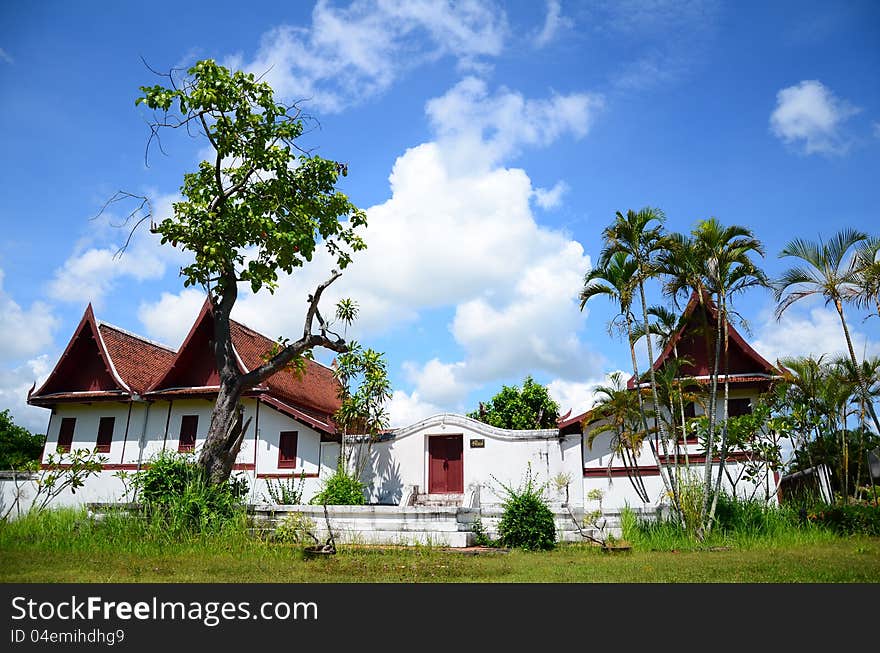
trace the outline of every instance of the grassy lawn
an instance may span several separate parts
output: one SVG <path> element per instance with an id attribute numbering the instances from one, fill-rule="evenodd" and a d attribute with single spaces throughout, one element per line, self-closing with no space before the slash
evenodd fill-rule
<path id="1" fill-rule="evenodd" d="M 303 545 L 272 543 L 251 537 L 245 519 L 212 534 L 174 534 L 161 524 L 110 516 L 100 523 L 87 518 L 83 511 L 57 510 L 0 523 L 0 583 L 72 582 L 173 583 L 230 582 L 289 583 L 813 583 L 880 583 L 880 537 L 838 536 L 817 528 L 787 529 L 756 535 L 751 531 L 718 536 L 702 549 L 692 540 L 674 539 L 675 529 L 659 528 L 635 541 L 631 552 L 607 553 L 586 544 L 559 545 L 551 552 L 530 553 L 519 550 L 487 550 L 477 554 L 436 547 L 370 547 L 341 544 L 337 554 L 317 559 L 303 559 Z"/>
<path id="2" fill-rule="evenodd" d="M 216 548 L 205 546 L 169 546 L 167 551 L 116 552 L 100 548 L 96 550 L 46 550 L 38 545 L 4 546 L 0 551 L 0 582 L 217 582 L 342 583 L 357 582 L 394 583 L 398 582 L 559 583 L 880 583 L 880 538 L 848 538 L 832 543 L 736 550 L 672 552 L 644 551 L 609 554 L 583 545 L 565 545 L 546 553 L 509 552 L 467 555 L 460 552 L 422 547 L 410 549 L 379 549 L 341 546 L 339 553 L 326 559 L 304 560 L 300 548 L 256 543 Z"/>

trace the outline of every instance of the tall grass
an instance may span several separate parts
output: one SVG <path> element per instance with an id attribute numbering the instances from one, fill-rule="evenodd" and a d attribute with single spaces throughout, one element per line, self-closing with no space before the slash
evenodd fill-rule
<path id="1" fill-rule="evenodd" d="M 803 519 L 795 507 L 766 505 L 758 501 L 741 501 L 722 495 L 719 499 L 716 514 L 716 522 L 708 537 L 700 542 L 692 531 L 683 529 L 671 519 L 651 520 L 638 517 L 632 510 L 626 509 L 621 513 L 621 526 L 623 535 L 636 549 L 660 551 L 730 548 L 748 549 L 761 548 L 779 548 L 802 545 L 830 543 L 840 538 L 832 531 Z"/>
<path id="2" fill-rule="evenodd" d="M 16 520 L 0 523 L 0 549 L 25 548 L 44 551 L 105 551 L 152 554 L 175 550 L 193 550 L 208 547 L 227 550 L 234 549 L 239 550 L 262 545 L 250 533 L 247 515 L 242 511 L 211 530 L 170 528 L 166 516 L 158 512 L 135 514 L 111 512 L 98 519 L 89 516 L 85 509 L 60 508 L 39 512 L 31 512 Z"/>

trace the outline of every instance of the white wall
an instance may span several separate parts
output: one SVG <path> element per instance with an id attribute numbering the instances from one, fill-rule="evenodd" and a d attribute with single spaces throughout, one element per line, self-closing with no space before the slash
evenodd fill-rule
<path id="1" fill-rule="evenodd" d="M 606 472 L 599 476 L 585 474 L 583 478 L 583 493 L 585 497 L 593 490 L 601 490 L 603 494 L 603 510 L 619 510 L 626 506 L 637 508 L 653 508 L 663 503 L 668 503 L 665 486 L 659 474 L 646 470 L 641 477 L 648 495 L 648 502 L 642 502 L 629 478 L 624 475 L 609 476 Z M 736 493 L 738 497 L 763 500 L 767 494 L 775 501 L 777 482 L 772 473 L 765 474 L 751 482 L 742 477 L 743 463 L 730 460 L 726 463 L 727 474 L 722 474 L 722 489 L 729 494 Z M 584 470 L 605 470 L 610 466 L 617 469 L 624 467 L 624 461 L 612 452 L 610 432 L 598 435 L 588 447 L 588 436 L 591 429 L 587 427 L 583 440 Z M 656 468 L 657 461 L 646 439 L 635 460 L 640 467 Z M 701 448 L 698 444 L 679 445 L 681 474 L 685 473 L 683 454 L 695 455 L 701 453 Z M 754 402 L 758 399 L 755 389 L 731 388 L 729 398 L 749 398 Z M 698 475 L 699 483 L 703 480 L 704 462 L 690 463 L 690 472 Z M 723 386 L 719 386 L 718 419 L 722 418 L 724 406 L 723 395 Z M 597 508 L 599 503 L 588 499 L 584 508 L 588 512 Z M 712 468 L 713 479 L 717 477 L 721 466 L 716 464 Z M 668 446 L 668 455 L 673 455 L 675 450 L 671 442 Z M 697 416 L 704 413 L 698 404 L 695 408 Z M 657 453 L 663 457 L 663 449 L 659 446 Z"/>
<path id="2" fill-rule="evenodd" d="M 400 501 L 404 488 L 409 485 L 417 485 L 421 494 L 428 491 L 428 437 L 435 435 L 462 435 L 464 490 L 466 495 L 479 484 L 481 504 L 501 503 L 504 495 L 499 483 L 517 487 L 523 482 L 530 462 L 533 476 L 540 483 L 551 482 L 547 494 L 549 500 L 559 500 L 562 495 L 557 494 L 551 480 L 561 473 L 569 473 L 569 503 L 582 506 L 582 498 L 580 436 L 570 436 L 560 439 L 557 430 L 527 431 L 513 431 L 495 428 L 460 415 L 440 414 L 395 432 L 392 439 L 372 444 L 371 464 L 362 477 L 370 488 L 370 500 L 379 503 L 396 503 Z M 470 439 L 483 439 L 485 447 L 471 448 Z"/>
<path id="3" fill-rule="evenodd" d="M 206 440 L 213 403 L 210 399 L 180 399 L 172 401 L 96 402 L 88 404 L 60 404 L 48 415 L 47 441 L 42 461 L 46 463 L 48 454 L 56 454 L 59 430 L 63 417 L 76 418 L 72 449 L 94 449 L 101 417 L 114 417 L 114 432 L 109 453 L 103 455 L 108 468 L 96 477 L 91 477 L 85 487 L 73 494 L 68 492 L 58 498 L 55 505 L 62 505 L 123 500 L 124 488 L 116 474 L 121 468 L 130 472 L 164 450 L 177 452 L 182 418 L 186 415 L 198 415 L 195 455 Z M 268 495 L 266 484 L 269 477 L 288 477 L 306 475 L 303 485 L 304 500 L 308 500 L 320 490 L 321 478 L 335 470 L 339 447 L 336 443 L 321 443 L 321 433 L 261 402 L 258 407 L 256 399 L 244 398 L 243 403 L 245 424 L 250 418 L 236 463 L 248 468 L 234 471 L 249 478 L 250 500 L 256 502 L 263 501 Z M 298 431 L 296 468 L 278 468 L 278 445 L 280 431 Z M 4 481 L 2 490 L 7 499 L 15 494 L 12 481 Z M 285 478 L 272 478 L 276 483 Z"/>

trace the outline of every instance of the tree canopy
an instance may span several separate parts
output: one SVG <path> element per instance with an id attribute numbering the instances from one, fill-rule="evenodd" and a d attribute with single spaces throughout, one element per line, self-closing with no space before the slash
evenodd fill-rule
<path id="1" fill-rule="evenodd" d="M 369 350 L 354 349 L 334 330 L 334 321 L 346 325 L 354 318 L 349 304 L 337 305 L 336 316 L 326 320 L 318 307 L 322 294 L 350 262 L 353 253 L 366 247 L 357 230 L 366 226 L 366 215 L 335 187 L 340 177 L 348 174 L 347 164 L 323 158 L 301 148 L 297 141 L 304 133 L 304 117 L 299 105 L 278 102 L 270 85 L 243 71 L 233 72 L 211 60 L 198 61 L 182 80 L 169 72 L 167 85 L 143 86 L 136 102 L 154 110 L 148 148 L 167 130 L 184 130 L 207 140 L 212 152 L 194 171 L 184 175 L 180 201 L 173 203 L 173 214 L 155 222 L 150 214 L 152 232 L 160 233 L 162 242 L 192 253 L 193 261 L 180 270 L 186 286 L 202 286 L 210 297 L 214 330 L 213 351 L 221 382 L 199 463 L 214 484 L 227 480 L 248 425 L 243 422 L 242 393 L 282 370 L 301 370 L 315 347 L 323 347 L 341 354 L 348 352 L 373 355 Z M 280 273 L 289 274 L 311 260 L 319 247 L 325 248 L 337 265 L 307 298 L 303 331 L 297 341 L 282 336 L 261 365 L 243 374 L 239 369 L 231 340 L 230 315 L 238 296 L 238 283 L 248 283 L 253 292 L 276 289 Z"/>
<path id="2" fill-rule="evenodd" d="M 38 461 L 42 453 L 45 436 L 31 433 L 25 428 L 15 424 L 12 417 L 7 409 L 0 412 L 0 470 L 20 469 L 29 462 Z"/>
<path id="3" fill-rule="evenodd" d="M 510 429 L 539 429 L 556 427 L 559 410 L 559 406 L 550 396 L 546 387 L 535 382 L 531 376 L 527 376 L 521 389 L 516 386 L 503 386 L 501 391 L 485 404 L 481 403 L 478 409 L 469 413 L 468 416 L 496 427 Z"/>

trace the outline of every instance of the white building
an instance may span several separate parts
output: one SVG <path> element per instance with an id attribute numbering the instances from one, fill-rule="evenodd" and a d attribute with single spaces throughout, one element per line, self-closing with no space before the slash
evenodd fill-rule
<path id="1" fill-rule="evenodd" d="M 667 500 L 661 476 L 675 459 L 701 469 L 705 457 L 694 440 L 670 443 L 666 453 L 649 437 L 631 460 L 623 459 L 606 434 L 590 441 L 592 412 L 561 418 L 555 429 L 515 431 L 496 428 L 460 415 L 441 414 L 389 432 L 370 444 L 351 439 L 351 446 L 369 447 L 368 462 L 362 471 L 370 503 L 388 505 L 453 505 L 497 509 L 504 496 L 503 486 L 518 487 L 528 471 L 546 487 L 549 501 L 581 512 L 596 509 L 595 490 L 602 490 L 604 510 L 614 513 L 626 505 L 651 512 Z M 178 351 L 96 320 L 89 305 L 62 356 L 43 386 L 29 393 L 28 403 L 50 409 L 43 464 L 49 454 L 71 449 L 97 449 L 105 457 L 102 472 L 74 495 L 61 496 L 59 503 L 107 502 L 127 499 L 117 472 L 141 470 L 160 451 L 196 451 L 204 441 L 219 380 L 210 343 L 214 335 L 210 304 L 207 300 Z M 252 503 L 268 501 L 266 481 L 303 479 L 306 502 L 319 491 L 321 480 L 335 471 L 341 441 L 332 418 L 340 403 L 333 370 L 309 360 L 302 378 L 281 371 L 243 397 L 247 431 L 233 471 L 249 478 Z M 680 328 L 653 364 L 657 371 L 673 356 L 689 358 L 681 373 L 707 385 L 712 337 L 716 314 L 714 306 L 691 299 Z M 729 332 L 730 414 L 750 412 L 752 403 L 781 373 L 753 350 L 731 325 Z M 232 338 L 241 371 L 255 368 L 274 341 L 232 321 Z M 752 452 L 736 450 L 727 457 L 725 481 L 741 479 L 742 464 L 755 461 Z M 775 497 L 777 477 L 769 473 L 751 484 L 751 490 Z M 689 415 L 699 415 L 701 407 L 690 405 Z M 641 497 L 635 490 L 634 478 L 644 489 Z M 4 483 L 4 501 L 8 501 L 8 483 Z"/>

